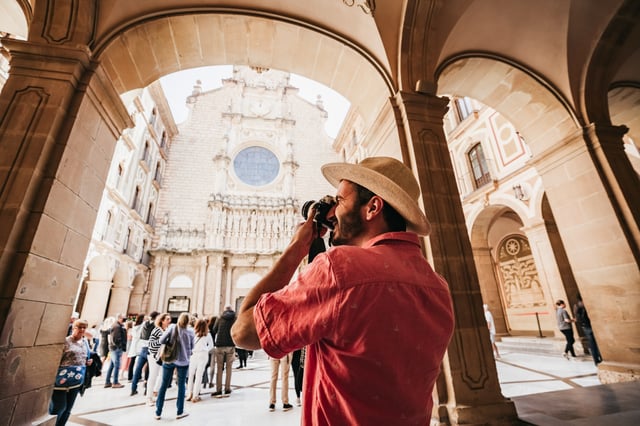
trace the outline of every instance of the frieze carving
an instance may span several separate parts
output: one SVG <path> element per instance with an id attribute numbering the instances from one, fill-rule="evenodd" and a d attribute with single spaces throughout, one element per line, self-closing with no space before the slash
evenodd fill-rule
<path id="1" fill-rule="evenodd" d="M 225 251 L 235 253 L 244 253 L 250 256 L 257 254 L 271 254 L 283 251 L 294 233 L 296 224 L 300 220 L 299 203 L 291 198 L 244 196 L 236 196 L 212 194 L 209 200 L 209 217 L 206 224 L 196 225 L 177 225 L 168 220 L 158 229 L 158 245 L 154 248 L 182 252 L 189 252 L 199 250 Z"/>

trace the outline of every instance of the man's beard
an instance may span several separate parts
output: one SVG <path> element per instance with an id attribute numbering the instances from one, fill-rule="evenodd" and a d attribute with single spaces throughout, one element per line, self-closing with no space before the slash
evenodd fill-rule
<path id="1" fill-rule="evenodd" d="M 338 221 L 333 233 L 332 240 L 332 246 L 345 245 L 350 245 L 354 239 L 362 233 L 364 229 L 364 223 L 359 214 L 359 208 L 356 207 L 350 211 Z"/>

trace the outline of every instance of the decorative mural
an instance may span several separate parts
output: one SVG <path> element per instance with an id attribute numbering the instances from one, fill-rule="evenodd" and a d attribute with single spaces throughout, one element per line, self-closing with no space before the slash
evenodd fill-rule
<path id="1" fill-rule="evenodd" d="M 507 309 L 512 309 L 542 307 L 546 306 L 544 295 L 539 279 L 533 256 L 527 239 L 518 235 L 512 235 L 507 237 L 500 243 L 498 251 L 498 265 L 502 284 L 502 288 L 504 299 Z"/>

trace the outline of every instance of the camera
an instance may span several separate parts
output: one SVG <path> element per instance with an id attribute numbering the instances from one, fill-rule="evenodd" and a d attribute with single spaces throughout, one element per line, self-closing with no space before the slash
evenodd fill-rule
<path id="1" fill-rule="evenodd" d="M 313 200 L 308 201 L 304 203 L 301 209 L 302 216 L 306 219 L 308 218 L 308 214 L 311 208 L 315 205 L 315 210 L 314 221 L 318 224 L 323 226 L 331 231 L 333 230 L 333 223 L 327 220 L 327 214 L 336 203 L 334 197 L 327 195 L 317 201 Z"/>

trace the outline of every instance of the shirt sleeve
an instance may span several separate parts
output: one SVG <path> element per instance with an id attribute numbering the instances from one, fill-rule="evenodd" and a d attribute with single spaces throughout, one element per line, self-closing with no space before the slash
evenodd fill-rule
<path id="1" fill-rule="evenodd" d="M 342 293 L 336 284 L 329 257 L 325 253 L 317 256 L 311 264 L 306 267 L 296 280 L 277 292 L 262 295 L 254 308 L 254 319 L 258 336 L 262 347 L 268 355 L 274 358 L 280 358 L 295 350 L 324 338 L 331 339 L 335 329 L 337 305 L 340 300 Z"/>

